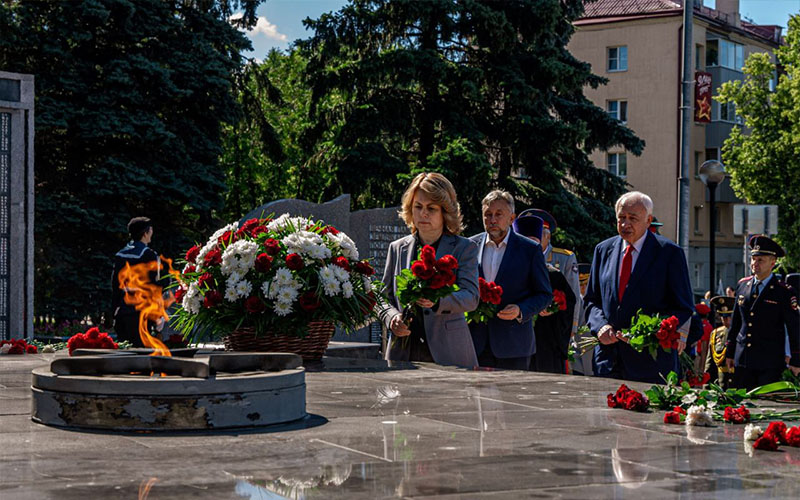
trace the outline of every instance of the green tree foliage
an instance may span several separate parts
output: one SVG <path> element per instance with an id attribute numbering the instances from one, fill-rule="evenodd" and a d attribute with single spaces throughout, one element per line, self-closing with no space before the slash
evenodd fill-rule
<path id="1" fill-rule="evenodd" d="M 779 232 L 777 238 L 787 252 L 786 264 L 794 268 L 800 267 L 800 140 L 800 55 L 800 16 L 791 16 L 785 45 L 776 50 L 777 63 L 782 70 L 774 91 L 770 91 L 770 80 L 775 77 L 776 68 L 767 53 L 756 53 L 747 58 L 744 68 L 745 80 L 724 83 L 715 99 L 723 103 L 734 103 L 738 114 L 743 118 L 746 131 L 735 126 L 722 149 L 724 162 L 731 175 L 731 184 L 736 194 L 753 204 L 776 204 L 779 208 Z"/>
<path id="2" fill-rule="evenodd" d="M 220 153 L 220 122 L 235 122 L 237 106 L 230 93 L 232 75 L 240 65 L 240 51 L 250 46 L 248 40 L 226 20 L 235 9 L 245 11 L 237 23 L 244 27 L 255 25 L 256 0 L 231 1 L 97 0 L 56 1 L 24 0 L 0 4 L 0 66 L 5 70 L 34 74 L 36 87 L 35 143 L 36 215 L 36 313 L 68 318 L 107 311 L 110 301 L 111 257 L 127 241 L 126 223 L 132 216 L 147 215 L 155 221 L 154 249 L 168 256 L 177 256 L 186 243 L 211 224 L 212 211 L 221 207 L 226 182 L 217 160 Z"/>
<path id="3" fill-rule="evenodd" d="M 440 171 L 454 181 L 471 230 L 480 229 L 480 200 L 491 187 L 508 188 L 524 206 L 532 205 L 551 210 L 565 229 L 555 234 L 556 242 L 577 249 L 587 258 L 596 242 L 613 233 L 613 200 L 625 190 L 623 182 L 591 164 L 587 153 L 619 145 L 638 155 L 644 143 L 585 97 L 582 89 L 603 84 L 605 80 L 591 73 L 589 65 L 574 58 L 565 48 L 574 29 L 572 22 L 584 12 L 582 0 L 458 1 L 354 0 L 338 12 L 304 22 L 316 34 L 297 44 L 309 60 L 307 70 L 312 91 L 309 142 L 337 177 L 326 189 L 326 198 L 349 191 L 356 207 L 395 205 L 410 176 L 421 171 Z"/>

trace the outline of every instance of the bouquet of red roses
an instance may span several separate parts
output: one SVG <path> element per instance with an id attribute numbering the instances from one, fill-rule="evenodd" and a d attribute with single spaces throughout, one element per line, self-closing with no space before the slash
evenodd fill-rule
<path id="1" fill-rule="evenodd" d="M 495 317 L 499 309 L 499 305 L 501 301 L 503 291 L 502 287 L 494 282 L 488 282 L 483 278 L 479 278 L 480 303 L 477 308 L 473 311 L 465 313 L 465 317 L 469 323 L 486 323 L 490 319 Z"/>
<path id="2" fill-rule="evenodd" d="M 74 350 L 79 349 L 118 349 L 118 344 L 105 332 L 100 332 L 98 327 L 92 327 L 84 333 L 78 333 L 74 335 L 66 342 L 69 350 L 69 354 L 72 355 Z"/>
<path id="3" fill-rule="evenodd" d="M 551 302 L 544 310 L 550 314 L 553 314 L 567 309 L 567 305 L 566 296 L 564 292 L 560 290 L 554 289 L 553 292 L 553 298 Z M 534 326 L 539 316 L 538 314 L 533 317 Z"/>
<path id="4" fill-rule="evenodd" d="M 680 334 L 677 330 L 680 321 L 674 315 L 664 319 L 659 315 L 651 315 L 643 314 L 640 309 L 634 318 L 630 327 L 621 331 L 622 335 L 628 340 L 629 345 L 638 352 L 647 352 L 656 360 L 658 347 L 670 353 L 672 349 L 677 349 L 680 338 Z M 578 346 L 582 355 L 600 343 L 596 337 L 590 337 L 579 342 Z"/>
<path id="5" fill-rule="evenodd" d="M 419 252 L 418 260 L 413 262 L 410 269 L 405 269 L 396 277 L 397 289 L 397 296 L 400 303 L 404 308 L 404 320 L 409 319 L 416 308 L 415 302 L 423 298 L 434 302 L 460 289 L 455 283 L 456 279 L 455 271 L 458 267 L 458 260 L 453 256 L 448 254 L 437 260 L 433 246 L 425 245 Z"/>

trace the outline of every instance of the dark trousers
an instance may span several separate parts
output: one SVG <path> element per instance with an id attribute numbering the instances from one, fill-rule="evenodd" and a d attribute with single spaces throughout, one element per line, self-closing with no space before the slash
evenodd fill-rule
<path id="1" fill-rule="evenodd" d="M 132 343 L 134 348 L 135 347 L 143 348 L 144 346 L 139 333 L 139 313 L 133 314 L 121 314 L 114 317 L 114 330 L 117 337 L 117 341 L 127 341 Z"/>
<path id="2" fill-rule="evenodd" d="M 785 368 L 776 368 L 765 370 L 748 369 L 740 366 L 736 366 L 733 376 L 733 387 L 738 388 L 744 388 L 748 390 L 771 383 L 780 381 Z"/>
<path id="3" fill-rule="evenodd" d="M 530 370 L 534 371 L 559 374 L 565 374 L 565 363 L 566 359 L 562 357 L 561 352 L 557 350 L 544 348 L 537 346 L 537 352 L 531 357 Z"/>
<path id="4" fill-rule="evenodd" d="M 509 358 L 497 358 L 492 351 L 489 343 L 487 342 L 485 349 L 478 357 L 479 366 L 497 368 L 511 370 L 528 370 L 530 363 L 530 356 L 526 356 Z"/>

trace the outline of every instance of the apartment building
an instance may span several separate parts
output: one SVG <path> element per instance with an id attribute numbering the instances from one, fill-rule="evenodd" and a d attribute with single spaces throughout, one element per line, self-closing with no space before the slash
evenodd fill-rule
<path id="1" fill-rule="evenodd" d="M 609 79 L 608 85 L 586 90 L 587 97 L 630 128 L 647 143 L 643 154 L 637 157 L 623 150 L 595 151 L 591 157 L 597 168 L 605 168 L 626 180 L 632 189 L 648 193 L 654 199 L 656 216 L 664 224 L 661 234 L 677 242 L 678 198 L 680 169 L 682 34 L 682 0 L 599 0 L 586 5 L 585 17 L 575 22 L 577 29 L 568 48 L 578 58 L 591 64 L 593 72 Z M 781 41 L 781 27 L 756 25 L 740 17 L 738 0 L 717 0 L 715 9 L 705 7 L 699 0 L 694 3 L 694 19 L 692 27 L 694 72 L 690 77 L 710 86 L 713 96 L 723 82 L 743 79 L 742 66 L 748 55 L 757 52 L 773 53 Z M 693 107 L 694 118 L 690 138 L 690 232 L 689 269 L 695 294 L 701 294 L 708 289 L 711 270 L 709 266 L 709 204 L 708 191 L 698 176 L 699 166 L 708 159 L 720 159 L 721 149 L 732 128 L 740 122 L 733 105 L 722 105 L 712 100 Z M 733 235 L 733 204 L 745 202 L 734 195 L 729 182 L 725 181 L 716 189 L 716 265 L 714 282 L 727 286 L 734 285 L 745 273 L 743 236 Z"/>

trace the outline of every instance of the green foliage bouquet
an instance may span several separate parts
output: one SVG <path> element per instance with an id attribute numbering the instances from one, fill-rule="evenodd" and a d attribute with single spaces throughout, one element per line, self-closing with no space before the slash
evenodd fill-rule
<path id="1" fill-rule="evenodd" d="M 677 348 L 680 335 L 677 331 L 679 320 L 674 316 L 663 318 L 659 315 L 646 315 L 640 309 L 634 317 L 630 327 L 621 331 L 622 335 L 628 340 L 630 346 L 638 352 L 647 352 L 656 360 L 658 347 L 667 352 Z M 578 345 L 581 356 L 599 344 L 597 337 L 589 337 L 579 342 Z"/>
<path id="2" fill-rule="evenodd" d="M 214 337 L 224 336 L 241 327 L 253 327 L 257 334 L 277 332 L 304 337 L 309 321 L 327 321 L 335 323 L 351 332 L 375 317 L 374 310 L 377 300 L 373 268 L 366 260 L 360 260 L 356 245 L 347 235 L 320 221 L 284 214 L 277 218 L 251 219 L 240 225 L 235 222 L 217 230 L 202 247 L 195 245 L 187 251 L 175 297 L 179 306 L 173 318 L 173 326 L 189 338 L 210 330 Z"/>

